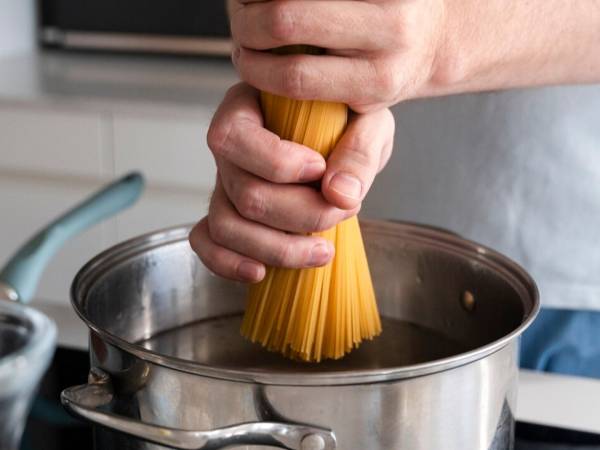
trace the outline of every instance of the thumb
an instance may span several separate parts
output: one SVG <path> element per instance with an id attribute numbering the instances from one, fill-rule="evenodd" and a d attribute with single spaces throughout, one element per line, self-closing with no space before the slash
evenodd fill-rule
<path id="1" fill-rule="evenodd" d="M 392 151 L 395 124 L 393 116 L 387 108 L 379 111 L 352 116 L 345 132 L 327 160 L 327 168 L 322 183 L 322 193 L 328 202 L 341 209 L 352 209 L 358 207 L 365 197 L 371 186 L 377 173 L 384 167 Z"/>

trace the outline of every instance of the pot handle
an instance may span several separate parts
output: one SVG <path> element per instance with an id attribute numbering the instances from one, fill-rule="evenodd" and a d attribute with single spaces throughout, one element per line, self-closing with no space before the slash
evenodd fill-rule
<path id="1" fill-rule="evenodd" d="M 68 388 L 61 393 L 61 400 L 64 407 L 72 414 L 109 429 L 127 434 L 146 441 L 175 449 L 196 450 L 215 450 L 237 445 L 254 446 L 269 446 L 291 450 L 333 450 L 337 447 L 334 433 L 330 430 L 304 425 L 270 422 L 245 423 L 207 431 L 198 431 L 169 428 L 142 422 L 99 410 L 101 406 L 106 406 L 113 400 L 113 390 L 109 375 L 97 368 L 91 368 L 87 384 Z"/>
<path id="2" fill-rule="evenodd" d="M 112 183 L 74 207 L 40 231 L 17 251 L 4 268 L 0 268 L 0 298 L 6 298 L 28 304 L 33 296 L 39 280 L 47 264 L 51 258 L 62 246 L 65 242 L 80 232 L 132 205 L 141 195 L 144 183 L 143 175 L 133 172 Z"/>

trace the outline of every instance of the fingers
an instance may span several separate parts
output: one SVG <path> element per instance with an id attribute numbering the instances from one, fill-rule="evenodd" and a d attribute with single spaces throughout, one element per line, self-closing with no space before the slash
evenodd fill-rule
<path id="1" fill-rule="evenodd" d="M 369 2 L 343 1 L 330 1 L 296 0 L 292 1 L 245 2 L 245 6 L 239 8 L 231 15 L 231 27 L 234 41 L 243 47 L 259 50 L 263 50 L 296 44 L 313 45 L 321 48 L 347 50 L 354 49 L 373 51 L 380 49 L 383 43 L 387 42 L 388 27 L 374 26 L 385 19 L 383 8 Z"/>
<path id="2" fill-rule="evenodd" d="M 211 203 L 208 218 L 208 234 L 214 243 L 235 253 L 271 266 L 279 267 L 298 268 L 314 267 L 326 264 L 330 261 L 334 253 L 334 248 L 332 243 L 322 237 L 297 235 L 289 234 L 243 218 L 229 201 L 219 180 L 216 187 Z"/>
<path id="3" fill-rule="evenodd" d="M 208 133 L 207 142 L 216 158 L 225 160 L 245 170 L 269 181 L 280 183 L 301 183 L 320 179 L 325 171 L 325 161 L 319 154 L 305 146 L 281 139 L 263 127 L 263 118 L 259 103 L 257 91 L 242 83 L 231 88 L 214 117 Z"/>
<path id="4" fill-rule="evenodd" d="M 327 170 L 322 182 L 322 192 L 327 201 L 337 207 L 345 209 L 352 209 L 360 205 L 369 190 L 376 175 L 388 161 L 392 149 L 395 124 L 393 116 L 387 108 L 373 113 L 352 116 L 345 133 L 328 159 Z"/>
<path id="5" fill-rule="evenodd" d="M 311 187 L 287 184 L 276 184 L 265 181 L 246 172 L 227 162 L 219 162 L 219 172 L 225 192 L 239 214 L 243 217 L 254 222 L 258 222 L 275 229 L 298 233 L 308 233 L 330 229 L 338 223 L 357 214 L 359 209 L 359 205 L 350 210 L 339 209 L 327 202 L 321 193 Z"/>
<path id="6" fill-rule="evenodd" d="M 255 283 L 260 281 L 264 278 L 266 269 L 263 264 L 227 249 L 214 243 L 210 236 L 208 226 L 208 221 L 205 217 L 190 231 L 189 240 L 191 246 L 194 251 L 209 270 L 218 275 L 232 280 Z"/>
<path id="7" fill-rule="evenodd" d="M 366 58 L 357 58 L 332 55 L 308 55 L 304 54 L 282 55 L 242 48 L 234 53 L 233 61 L 242 79 L 258 89 L 295 99 L 308 100 L 315 99 L 345 103 L 350 105 L 356 112 L 365 112 L 389 104 L 390 99 L 394 98 L 399 90 L 399 77 L 396 69 L 387 64 L 376 63 Z M 369 105 L 369 109 L 364 109 L 363 105 Z"/>

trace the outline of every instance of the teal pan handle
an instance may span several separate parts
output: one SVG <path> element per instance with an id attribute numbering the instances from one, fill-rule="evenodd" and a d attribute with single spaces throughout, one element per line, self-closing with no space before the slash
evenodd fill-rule
<path id="1" fill-rule="evenodd" d="M 26 304 L 32 299 L 42 274 L 48 263 L 57 251 L 69 240 L 79 233 L 125 209 L 135 203 L 142 193 L 144 185 L 143 175 L 133 172 L 109 185 L 76 206 L 54 221 L 38 233 L 19 249 L 0 272 L 0 282 L 12 287 L 16 293 L 19 301 Z"/>

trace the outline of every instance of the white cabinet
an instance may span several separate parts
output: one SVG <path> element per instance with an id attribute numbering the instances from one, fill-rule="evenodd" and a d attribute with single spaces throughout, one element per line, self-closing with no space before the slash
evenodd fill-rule
<path id="1" fill-rule="evenodd" d="M 0 57 L 24 51 L 30 51 L 35 47 L 36 41 L 35 23 L 36 11 L 36 0 L 0 0 Z"/>
<path id="2" fill-rule="evenodd" d="M 55 257 L 45 273 L 37 293 L 37 303 L 67 304 L 70 284 L 78 269 L 94 255 L 114 244 L 128 238 L 165 227 L 197 221 L 205 214 L 215 175 L 213 159 L 206 145 L 206 134 L 210 119 L 210 109 L 205 116 L 196 111 L 193 115 L 176 117 L 166 114 L 139 114 L 74 111 L 67 107 L 56 109 L 0 105 L 0 208 L 3 212 L 0 224 L 0 266 L 23 243 L 43 226 L 107 182 L 131 170 L 142 171 L 147 181 L 146 189 L 140 201 L 130 209 L 70 241 Z"/>
<path id="3" fill-rule="evenodd" d="M 166 190 L 160 190 L 148 188 L 138 203 L 130 209 L 120 214 L 117 219 L 117 240 L 121 241 L 145 233 L 172 226 L 195 223 L 207 213 L 209 193 L 200 191 L 181 192 Z"/>
<path id="4" fill-rule="evenodd" d="M 0 171 L 36 172 L 43 175 L 66 175 L 98 178 L 103 172 L 104 166 L 102 122 L 99 114 L 66 111 L 67 110 L 37 109 L 4 106 L 0 110 Z"/>
<path id="5" fill-rule="evenodd" d="M 214 183 L 216 171 L 212 156 L 206 144 L 206 135 L 210 121 L 210 116 L 208 112 L 205 117 L 165 117 L 115 114 L 113 121 L 114 133 L 115 171 L 119 173 L 129 170 L 140 170 L 145 174 L 151 186 L 173 187 L 205 191 L 211 188 Z"/>

